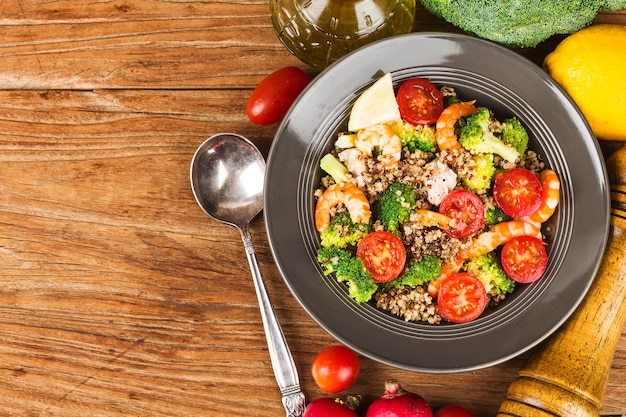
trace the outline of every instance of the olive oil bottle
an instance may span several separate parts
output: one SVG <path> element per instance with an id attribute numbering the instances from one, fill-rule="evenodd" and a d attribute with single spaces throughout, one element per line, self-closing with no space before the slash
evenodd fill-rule
<path id="1" fill-rule="evenodd" d="M 269 0 L 273 26 L 278 37 L 288 50 L 306 64 L 321 70 L 344 55 L 370 42 L 392 36 L 411 32 L 414 21 L 416 0 Z"/>

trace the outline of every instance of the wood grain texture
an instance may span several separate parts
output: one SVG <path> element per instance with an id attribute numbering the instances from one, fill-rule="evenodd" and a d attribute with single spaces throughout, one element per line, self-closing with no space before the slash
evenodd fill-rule
<path id="1" fill-rule="evenodd" d="M 240 416 L 263 417 L 284 414 L 269 360 L 254 290 L 238 231 L 210 220 L 195 203 L 189 184 L 189 164 L 197 146 L 213 133 L 229 131 L 246 135 L 267 155 L 277 126 L 256 127 L 246 119 L 244 104 L 259 79 L 281 66 L 292 65 L 311 71 L 286 52 L 273 33 L 266 1 L 76 1 L 4 0 L 0 5 L 0 333 L 0 416 L 110 417 L 127 416 Z M 482 416 L 493 416 L 528 355 L 522 355 L 499 365 L 474 372 L 446 375 L 428 375 L 399 370 L 362 357 L 362 374 L 354 389 L 370 399 L 382 393 L 384 380 L 393 376 L 437 407 L 455 401 Z M 335 341 L 303 311 L 284 284 L 272 258 L 261 216 L 254 221 L 250 229 L 269 292 L 300 371 L 303 389 L 309 399 L 322 396 L 307 371 L 315 354 Z M 626 336 L 622 333 L 613 359 L 603 413 L 626 411 Z M 415 30 L 459 31 L 427 14 L 419 14 Z M 539 64 L 544 49 L 519 51 Z"/>
<path id="2" fill-rule="evenodd" d="M 157 88 L 165 89 L 250 87 L 256 84 L 264 74 L 259 72 L 272 71 L 286 64 L 300 65 L 298 61 L 289 55 L 273 33 L 267 1 L 209 1 L 197 2 L 157 0 L 80 2 L 76 1 L 34 1 L 6 0 L 0 6 L 0 25 L 4 37 L 0 42 L 0 86 L 25 89 L 38 89 Z"/>

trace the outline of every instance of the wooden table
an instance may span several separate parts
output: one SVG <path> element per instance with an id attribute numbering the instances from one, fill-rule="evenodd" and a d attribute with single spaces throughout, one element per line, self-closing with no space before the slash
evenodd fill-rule
<path id="1" fill-rule="evenodd" d="M 64 0 L 2 0 L 0 10 L 0 270 L 0 416 L 153 416 L 284 416 L 270 363 L 253 285 L 238 231 L 209 219 L 196 204 L 189 185 L 189 164 L 196 147 L 213 133 L 228 131 L 246 135 L 267 155 L 277 125 L 258 127 L 247 120 L 244 109 L 250 92 L 263 77 L 282 66 L 295 65 L 314 73 L 285 50 L 272 31 L 267 0 L 226 1 L 104 0 L 92 2 Z M 369 398 L 381 393 L 384 380 L 393 376 L 437 407 L 454 401 L 482 416 L 494 416 L 507 388 L 526 358 L 526 354 L 499 365 L 478 371 L 449 375 L 428 375 L 399 370 L 362 357 L 362 374 L 354 389 Z M 310 319 L 289 292 L 273 262 L 261 216 L 252 223 L 251 232 L 269 292 L 300 371 L 302 387 L 309 400 L 321 396 L 308 372 L 314 355 L 336 341 Z M 604 413 L 626 413 L 626 331 L 620 339 L 609 380 Z M 460 31 L 419 10 L 415 30 Z M 560 38 L 554 38 L 536 48 L 519 51 L 539 64 Z M 597 21 L 626 22 L 626 14 L 601 14 Z"/>

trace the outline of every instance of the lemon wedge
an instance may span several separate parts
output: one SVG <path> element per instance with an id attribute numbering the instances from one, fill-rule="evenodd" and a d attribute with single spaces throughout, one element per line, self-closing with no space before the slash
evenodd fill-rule
<path id="1" fill-rule="evenodd" d="M 358 97 L 353 106 L 350 115 L 348 123 L 348 130 L 353 132 L 378 124 L 397 120 L 401 120 L 401 118 L 393 87 L 391 74 L 387 73 L 367 89 Z"/>

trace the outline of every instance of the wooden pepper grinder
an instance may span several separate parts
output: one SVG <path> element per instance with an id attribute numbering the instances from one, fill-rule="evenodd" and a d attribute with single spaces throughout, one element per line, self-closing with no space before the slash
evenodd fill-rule
<path id="1" fill-rule="evenodd" d="M 576 417 L 599 416 L 599 411 L 603 407 L 607 383 L 612 361 L 626 318 L 626 144 L 608 157 L 607 166 L 611 187 L 611 225 L 607 248 L 597 275 L 588 293 L 579 307 L 559 331 L 537 348 L 519 372 L 519 376 L 509 387 L 506 400 L 500 406 L 498 417 L 553 417 L 557 416 Z"/>

